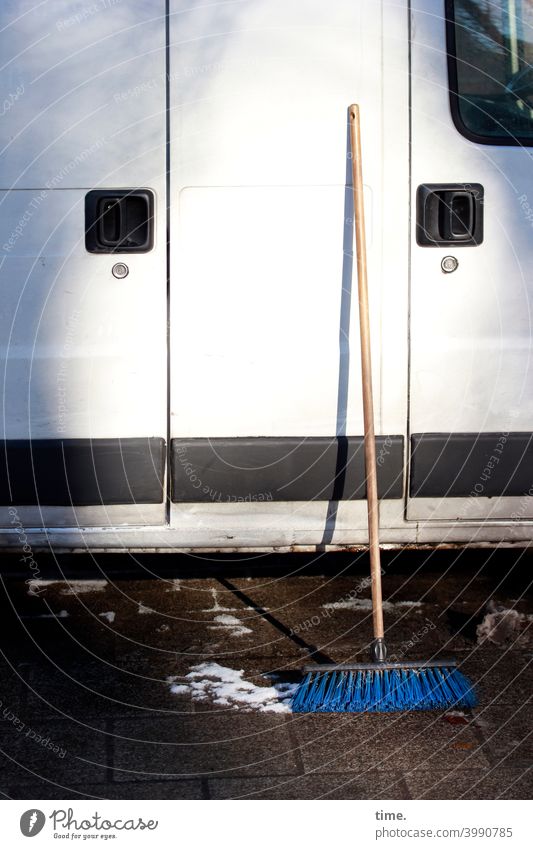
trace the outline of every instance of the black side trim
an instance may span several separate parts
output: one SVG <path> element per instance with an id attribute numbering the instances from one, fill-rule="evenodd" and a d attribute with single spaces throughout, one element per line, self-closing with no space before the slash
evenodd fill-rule
<path id="1" fill-rule="evenodd" d="M 0 443 L 0 504 L 66 506 L 127 504 L 140 503 L 161 503 L 163 499 L 165 440 L 160 437 L 116 439 L 69 439 L 9 440 Z"/>
<path id="2" fill-rule="evenodd" d="M 431 433 L 413 434 L 411 438 L 411 468 L 410 497 L 468 497 L 521 496 L 533 493 L 533 432 L 493 432 L 487 433 Z"/>
<path id="3" fill-rule="evenodd" d="M 364 450 L 362 437 L 258 437 L 252 438 L 174 439 L 171 444 L 172 498 L 173 502 L 297 501 L 359 499 L 365 498 Z M 401 498 L 403 494 L 403 436 L 377 436 L 378 470 L 378 487 L 380 498 Z"/>
<path id="4" fill-rule="evenodd" d="M 514 136 L 510 131 L 506 134 L 501 136 L 483 136 L 472 131 L 465 125 L 461 116 L 459 104 L 460 96 L 458 90 L 457 62 L 455 28 L 454 0 L 445 0 L 447 59 L 450 106 L 452 119 L 458 132 L 471 142 L 478 144 L 497 146 L 533 146 L 533 139 L 529 137 Z"/>

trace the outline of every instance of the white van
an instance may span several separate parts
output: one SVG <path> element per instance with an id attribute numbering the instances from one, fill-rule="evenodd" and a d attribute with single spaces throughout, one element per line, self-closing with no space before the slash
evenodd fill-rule
<path id="1" fill-rule="evenodd" d="M 385 545 L 526 544 L 533 536 L 533 374 L 532 367 L 533 221 L 533 0 L 230 0 L 216 4 L 175 0 L 3 0 L 0 13 L 1 74 L 0 321 L 1 380 L 0 543 L 5 547 L 110 550 L 306 550 L 363 545 L 367 539 L 356 286 L 354 275 L 347 109 L 355 101 L 361 107 L 382 535 Z"/>

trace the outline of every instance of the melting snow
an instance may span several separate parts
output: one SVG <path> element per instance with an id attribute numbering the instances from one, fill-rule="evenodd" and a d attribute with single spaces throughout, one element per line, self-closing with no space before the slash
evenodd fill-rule
<path id="1" fill-rule="evenodd" d="M 45 614 L 40 614 L 35 616 L 21 617 L 27 619 L 31 619 L 50 618 L 54 619 L 59 618 L 64 618 L 69 617 L 69 613 L 65 610 L 61 610 L 61 611 L 57 613 Z"/>
<path id="2" fill-rule="evenodd" d="M 350 598 L 346 600 L 324 604 L 323 608 L 327 609 L 342 610 L 351 610 L 372 611 L 372 599 L 366 599 Z M 422 603 L 418 601 L 401 601 L 395 602 L 383 601 L 383 610 L 393 610 L 400 607 L 407 608 L 418 608 L 422 606 Z"/>
<path id="3" fill-rule="evenodd" d="M 78 595 L 88 593 L 103 591 L 107 585 L 107 580 L 88 580 L 84 581 L 78 580 L 69 581 L 49 580 L 37 579 L 30 582 L 28 591 L 30 595 L 36 595 L 38 589 L 56 585 L 60 585 L 60 595 Z"/>
<path id="4" fill-rule="evenodd" d="M 209 630 L 220 630 L 229 632 L 230 636 L 237 637 L 243 636 L 244 634 L 253 633 L 251 629 L 243 625 L 239 619 L 233 616 L 227 614 L 223 614 L 215 616 L 214 621 L 220 624 L 216 625 L 210 625 Z"/>
<path id="5" fill-rule="evenodd" d="M 213 607 L 204 610 L 201 612 L 207 613 L 230 612 L 235 612 L 239 609 L 235 608 L 230 608 L 219 605 L 218 600 L 218 595 L 216 589 L 211 589 L 211 593 L 213 597 Z"/>
<path id="6" fill-rule="evenodd" d="M 76 595 L 103 591 L 107 585 L 107 581 L 103 580 L 95 580 L 91 581 L 70 581 L 66 587 L 60 590 L 60 595 Z"/>
<path id="7" fill-rule="evenodd" d="M 100 617 L 106 619 L 109 623 L 113 623 L 115 619 L 115 615 L 116 615 L 114 611 L 110 611 L 108 612 L 103 612 L 99 614 Z"/>
<path id="8" fill-rule="evenodd" d="M 187 685 L 182 685 L 172 684 L 170 689 L 172 694 L 189 694 L 190 692 L 190 687 Z"/>
<path id="9" fill-rule="evenodd" d="M 181 591 L 181 580 L 179 579 L 174 579 L 171 581 L 166 583 L 170 584 L 169 585 L 165 592 L 177 592 Z"/>
<path id="10" fill-rule="evenodd" d="M 216 663 L 202 663 L 191 668 L 190 672 L 179 680 L 184 683 L 175 683 L 176 677 L 168 678 L 171 694 L 190 695 L 193 701 L 211 701 L 215 704 L 253 711 L 265 712 L 290 713 L 290 701 L 297 685 L 289 683 L 275 683 L 267 676 L 260 676 L 271 683 L 266 686 L 258 686 L 244 678 L 244 670 L 236 670 L 224 667 Z"/>

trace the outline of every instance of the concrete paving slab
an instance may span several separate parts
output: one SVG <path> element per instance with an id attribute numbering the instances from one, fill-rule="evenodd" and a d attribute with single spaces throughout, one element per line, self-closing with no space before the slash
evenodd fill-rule
<path id="1" fill-rule="evenodd" d="M 437 799 L 441 800 L 452 799 L 531 799 L 533 791 L 533 769 L 516 769 L 510 765 L 504 769 L 500 767 L 489 770 L 463 770 L 426 772 L 420 771 L 404 775 L 412 799 Z"/>
<path id="2" fill-rule="evenodd" d="M 389 714 L 302 715 L 291 719 L 291 730 L 296 735 L 302 760 L 306 769 L 325 771 L 366 773 L 370 769 L 388 770 L 399 768 L 410 771 L 418 769 L 427 771 L 433 768 L 454 768 L 464 764 L 471 768 L 489 766 L 489 762 L 474 731 L 468 726 L 453 726 L 443 721 L 438 713 L 413 712 L 404 714 Z"/>
<path id="3" fill-rule="evenodd" d="M 475 723 L 481 730 L 481 735 L 485 743 L 483 749 L 493 764 L 500 764 L 508 760 L 516 768 L 521 766 L 525 768 L 533 764 L 533 731 L 531 721 L 532 700 L 528 700 L 521 705 L 515 706 L 503 705 L 499 703 L 491 704 L 476 711 Z"/>
<path id="4" fill-rule="evenodd" d="M 98 664 L 90 661 L 85 665 L 78 663 L 58 669 L 50 665 L 46 666 L 39 665 L 32 669 L 27 695 L 28 709 L 34 716 L 58 718 L 64 715 L 100 725 L 107 720 L 116 716 L 132 716 L 140 719 L 146 716 L 191 712 L 193 708 L 190 701 L 170 694 L 164 673 L 158 675 L 157 670 L 149 671 L 149 664 L 145 664 L 146 675 L 134 666 L 131 670 L 112 664 Z"/>
<path id="5" fill-rule="evenodd" d="M 530 653 L 511 649 L 499 649 L 495 647 L 484 646 L 476 649 L 469 661 L 470 669 L 475 663 L 477 670 L 476 679 L 478 683 L 477 687 L 480 704 L 485 705 L 492 703 L 521 706 L 531 695 L 533 688 L 533 659 Z"/>
<path id="6" fill-rule="evenodd" d="M 103 798 L 99 793 L 107 786 L 103 783 L 95 785 L 91 793 L 85 785 L 71 786 L 67 784 L 63 784 L 59 781 L 39 781 L 34 776 L 32 781 L 17 783 L 15 776 L 11 775 L 10 780 L 6 779 L 3 787 L 5 798 L 17 800 L 44 800 L 61 799 L 78 800 Z"/>
<path id="7" fill-rule="evenodd" d="M 402 776 L 392 771 L 390 772 L 369 773 L 363 781 L 351 775 L 343 775 L 335 773 L 324 775 L 315 774 L 290 777 L 241 778 L 220 779 L 210 778 L 208 784 L 211 799 L 299 799 L 392 799 L 405 798 L 406 788 Z"/>
<path id="8" fill-rule="evenodd" d="M 198 800 L 206 798 L 201 780 L 180 780 L 182 781 L 120 783 L 84 784 L 83 793 L 79 787 L 75 789 L 69 788 L 68 799 L 100 799 L 104 800 L 121 799 L 129 800 L 134 799 L 174 799 L 178 800 L 187 799 Z M 14 799 L 53 799 L 62 798 L 58 788 L 44 783 L 18 786 L 14 786 L 7 791 L 7 798 Z"/>
<path id="9" fill-rule="evenodd" d="M 2 773 L 2 785 L 31 784 L 42 777 L 67 788 L 75 787 L 88 782 L 95 783 L 105 780 L 107 772 L 106 738 L 93 730 L 65 723 L 46 723 L 36 720 L 31 723 L 24 723 L 24 727 L 14 725 L 11 731 L 0 731 L 0 742 Z"/>
<path id="10" fill-rule="evenodd" d="M 265 715 L 253 715 L 211 711 L 170 720 L 160 720 L 155 727 L 152 722 L 122 721 L 116 723 L 114 745 L 114 773 L 116 781 L 155 780 L 166 778 L 188 778 L 192 776 L 210 776 L 284 774 L 295 774 L 297 767 L 285 721 Z"/>

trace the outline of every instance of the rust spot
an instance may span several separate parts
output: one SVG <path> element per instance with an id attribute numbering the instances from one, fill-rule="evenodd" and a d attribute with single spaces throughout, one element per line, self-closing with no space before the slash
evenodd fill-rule
<path id="1" fill-rule="evenodd" d="M 457 750 L 470 750 L 474 748 L 474 744 L 470 742 L 462 741 L 458 741 L 453 744 L 452 745 L 452 749 L 453 748 Z"/>

